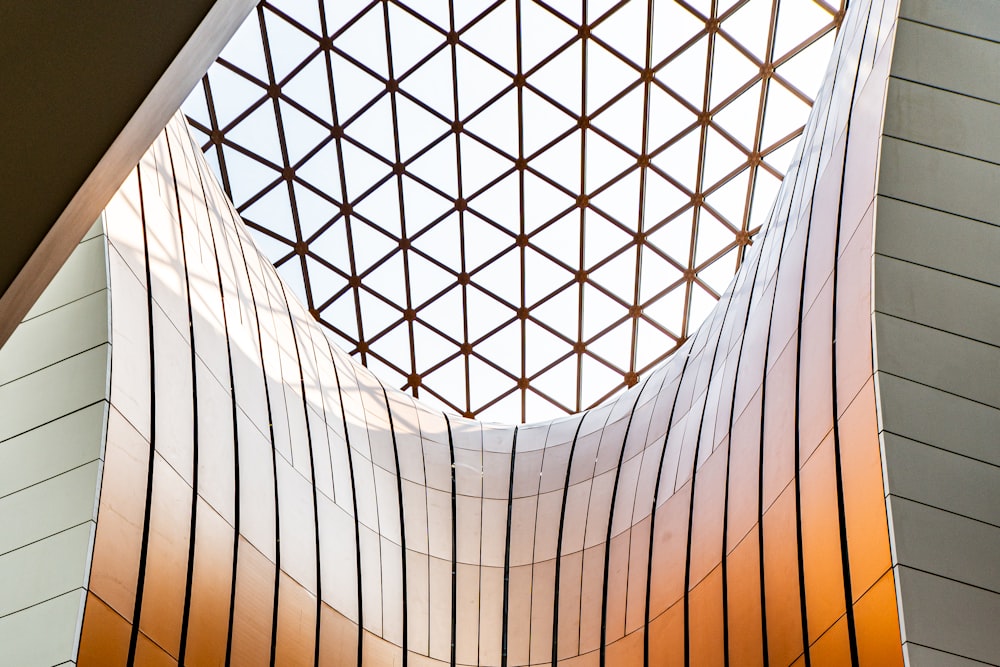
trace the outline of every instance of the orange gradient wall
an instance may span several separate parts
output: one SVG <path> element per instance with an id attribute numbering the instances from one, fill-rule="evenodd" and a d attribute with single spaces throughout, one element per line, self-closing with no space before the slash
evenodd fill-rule
<path id="1" fill-rule="evenodd" d="M 176 116 L 106 209 L 112 328 L 111 401 L 99 515 L 79 655 L 80 666 L 139 665 L 610 665 L 903 665 L 884 496 L 873 378 L 871 315 L 873 205 L 881 123 L 897 5 L 891 0 L 856 0 L 845 18 L 827 78 L 767 224 L 714 313 L 668 362 L 604 407 L 548 423 L 502 427 L 438 413 L 389 388 L 331 344 L 259 252 Z"/>

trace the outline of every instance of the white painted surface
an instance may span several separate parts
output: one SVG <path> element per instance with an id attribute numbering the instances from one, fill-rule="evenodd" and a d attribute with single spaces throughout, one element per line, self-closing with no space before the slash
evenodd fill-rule
<path id="1" fill-rule="evenodd" d="M 80 634 L 96 517 L 107 415 L 108 371 L 110 349 L 106 249 L 102 222 L 97 223 L 33 308 L 26 319 L 0 351 L 0 527 L 0 664 L 26 667 L 74 664 Z"/>

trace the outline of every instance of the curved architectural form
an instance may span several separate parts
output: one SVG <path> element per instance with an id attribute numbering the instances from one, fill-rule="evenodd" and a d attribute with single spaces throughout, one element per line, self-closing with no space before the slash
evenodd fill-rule
<path id="1" fill-rule="evenodd" d="M 875 665 L 998 664 L 1000 648 L 993 626 L 1000 608 L 994 546 L 1000 542 L 997 351 L 997 213 L 989 198 L 1000 180 L 996 149 L 983 131 L 999 116 L 1000 93 L 968 72 L 1000 55 L 999 10 L 968 0 L 962 12 L 925 0 L 859 0 L 852 4 L 799 151 L 759 240 L 707 323 L 665 364 L 609 404 L 553 422 L 516 426 L 481 423 L 431 410 L 377 379 L 334 346 L 257 251 L 178 117 L 171 122 L 109 205 L 104 216 L 5 348 L 0 388 L 0 516 L 8 528 L 0 539 L 0 643 L 10 664 L 149 665 Z"/>

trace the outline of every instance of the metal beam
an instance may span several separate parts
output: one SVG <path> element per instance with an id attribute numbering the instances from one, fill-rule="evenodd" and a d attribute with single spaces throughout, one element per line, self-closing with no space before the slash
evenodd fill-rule
<path id="1" fill-rule="evenodd" d="M 0 204 L 0 344 L 4 343 L 150 144 L 253 7 L 253 0 L 143 0 L 96 0 L 68 3 L 57 0 L 41 0 L 28 3 L 3 3 L 0 12 L 0 86 L 5 101 L 0 107 L 0 183 L 4 184 Z"/>

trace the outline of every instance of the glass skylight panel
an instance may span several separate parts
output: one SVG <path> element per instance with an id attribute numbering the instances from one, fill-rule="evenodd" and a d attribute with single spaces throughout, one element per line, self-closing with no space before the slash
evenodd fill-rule
<path id="1" fill-rule="evenodd" d="M 336 341 L 369 364 L 384 381 L 457 413 L 504 421 L 537 420 L 587 408 L 641 379 L 698 328 L 738 266 L 745 247 L 765 220 L 826 66 L 843 7 L 820 0 L 643 0 L 560 3 L 538 1 L 274 0 L 260 3 L 185 105 L 194 132 L 261 248 Z"/>

